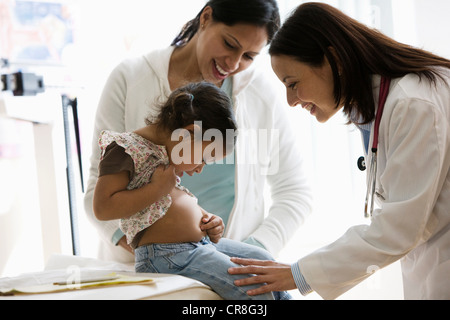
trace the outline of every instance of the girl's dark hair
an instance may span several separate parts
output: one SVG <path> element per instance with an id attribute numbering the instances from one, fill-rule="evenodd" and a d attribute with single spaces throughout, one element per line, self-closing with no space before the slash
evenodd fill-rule
<path id="1" fill-rule="evenodd" d="M 213 20 L 231 26 L 239 23 L 243 23 L 266 27 L 268 36 L 268 44 L 280 26 L 280 18 L 278 6 L 276 0 L 210 0 L 194 19 L 186 23 L 177 37 L 172 42 L 171 46 L 182 46 L 190 41 L 197 32 L 200 26 L 200 17 L 206 7 L 211 7 Z"/>
<path id="2" fill-rule="evenodd" d="M 214 85 L 206 82 L 199 83 L 191 83 L 173 91 L 166 102 L 162 106 L 159 116 L 153 120 L 150 118 L 146 119 L 146 125 L 157 124 L 159 128 L 173 132 L 178 129 L 186 127 L 198 121 L 202 123 L 202 130 L 204 132 L 210 129 L 215 129 L 220 131 L 224 138 L 231 133 L 226 130 L 233 130 L 234 133 L 237 129 L 237 126 L 232 107 L 232 104 L 226 93 Z M 225 143 L 230 141 L 223 141 Z"/>
<path id="3" fill-rule="evenodd" d="M 351 18 L 332 6 L 321 3 L 305 3 L 297 8 L 284 24 L 273 40 L 269 50 L 270 56 L 286 55 L 314 67 L 322 66 L 326 57 L 330 63 L 334 79 L 334 96 L 337 106 L 344 96 L 344 112 L 350 121 L 361 118 L 361 123 L 369 123 L 375 118 L 375 109 L 371 77 L 375 74 L 391 78 L 402 77 L 410 73 L 416 74 L 420 77 L 424 76 L 435 84 L 438 77 L 444 80 L 435 67 L 440 66 L 450 68 L 450 61 L 446 59 L 425 51 L 397 42 L 374 29 L 370 28 Z M 339 74 L 338 63 L 342 68 L 342 75 Z"/>

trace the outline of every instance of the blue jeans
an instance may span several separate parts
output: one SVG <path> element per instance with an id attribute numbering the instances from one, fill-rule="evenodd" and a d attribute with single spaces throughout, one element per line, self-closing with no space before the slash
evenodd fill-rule
<path id="1" fill-rule="evenodd" d="M 245 293 L 248 290 L 259 287 L 259 285 L 255 285 L 240 287 L 234 285 L 234 281 L 241 278 L 247 278 L 249 275 L 229 275 L 228 268 L 238 266 L 230 261 L 230 257 L 250 258 L 264 260 L 273 260 L 272 256 L 265 250 L 255 246 L 228 239 L 221 239 L 218 244 L 214 244 L 207 237 L 201 241 L 196 243 L 153 244 L 139 247 L 135 250 L 135 268 L 136 272 L 145 273 L 161 273 L 176 274 L 195 279 L 209 286 L 219 295 L 224 299 L 229 300 L 248 300 L 252 299 L 257 300 L 288 300 L 292 297 L 286 292 L 276 292 L 255 296 L 250 296 Z"/>

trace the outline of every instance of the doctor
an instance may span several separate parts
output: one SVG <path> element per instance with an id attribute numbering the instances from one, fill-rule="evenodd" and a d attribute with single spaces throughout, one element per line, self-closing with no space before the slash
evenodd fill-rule
<path id="1" fill-rule="evenodd" d="M 450 65 L 450 61 L 427 52 L 401 44 L 357 22 L 331 6 L 319 3 L 308 3 L 300 6 L 286 22 L 272 43 L 270 51 L 274 71 L 287 88 L 287 99 L 291 106 L 300 105 L 323 123 L 342 110 L 361 131 L 365 147 L 368 179 L 366 214 L 371 217 L 371 225 L 354 226 L 333 243 L 301 259 L 292 266 L 274 262 L 231 259 L 244 267 L 229 269 L 231 274 L 248 273 L 257 275 L 237 282 L 237 285 L 266 283 L 249 294 L 298 288 L 303 295 L 315 291 L 325 299 L 335 299 L 368 277 L 373 267 L 382 268 L 401 259 L 405 299 L 450 299 Z M 372 209 L 371 196 L 375 198 L 378 208 Z"/>

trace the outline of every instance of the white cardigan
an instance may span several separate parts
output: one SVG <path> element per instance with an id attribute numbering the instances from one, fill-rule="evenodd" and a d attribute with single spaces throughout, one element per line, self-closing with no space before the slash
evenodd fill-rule
<path id="1" fill-rule="evenodd" d="M 439 80 L 437 89 L 425 79 L 420 80 L 416 75 L 408 75 L 400 79 L 393 79 L 380 125 L 378 154 L 377 183 L 376 190 L 380 209 L 374 210 L 371 226 L 362 225 L 349 229 L 346 234 L 332 244 L 309 255 L 299 261 L 299 267 L 309 285 L 325 299 L 334 299 L 368 277 L 373 272 L 401 259 L 405 299 L 450 299 L 450 85 L 450 72 L 446 69 L 446 85 Z M 380 77 L 376 76 L 374 80 L 374 95 L 378 104 Z M 373 140 L 373 127 L 370 144 Z M 371 163 L 370 155 L 366 162 Z"/>
<path id="2" fill-rule="evenodd" d="M 303 170 L 302 159 L 288 118 L 286 114 L 287 106 L 278 82 L 271 72 L 264 73 L 255 66 L 233 77 L 233 94 L 239 131 L 236 148 L 236 194 L 234 207 L 229 219 L 225 237 L 241 241 L 251 236 L 263 245 L 274 255 L 280 251 L 302 223 L 311 210 L 312 197 L 306 174 Z M 107 129 L 119 132 L 132 131 L 145 126 L 145 118 L 151 113 L 156 114 L 155 102 L 165 100 L 170 93 L 168 78 L 169 63 L 174 47 L 169 47 L 135 59 L 125 61 L 115 68 L 105 86 L 97 111 L 92 148 L 90 175 L 85 198 L 85 209 L 90 219 L 99 230 L 103 241 L 102 258 L 123 261 L 131 260 L 131 256 L 127 256 L 112 245 L 111 238 L 118 228 L 118 221 L 100 222 L 95 218 L 92 208 L 93 192 L 98 175 L 99 151 L 97 143 L 101 130 Z M 272 196 L 272 204 L 266 217 L 263 189 L 268 181 Z"/>

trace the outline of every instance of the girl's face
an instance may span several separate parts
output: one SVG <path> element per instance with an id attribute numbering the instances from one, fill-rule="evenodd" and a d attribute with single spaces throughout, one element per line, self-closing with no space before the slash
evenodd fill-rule
<path id="1" fill-rule="evenodd" d="M 322 66 L 315 68 L 311 67 L 304 63 L 300 62 L 289 56 L 281 55 L 279 56 L 272 56 L 271 60 L 273 69 L 277 76 L 287 88 L 287 100 L 290 106 L 294 107 L 300 105 L 312 115 L 316 117 L 318 122 L 325 123 L 343 107 L 342 103 L 339 104 L 339 108 L 336 108 L 336 102 L 334 96 L 334 83 L 332 70 L 327 58 Z"/>
<path id="2" fill-rule="evenodd" d="M 222 159 L 226 157 L 226 153 L 220 154 L 216 153 L 217 150 L 213 144 L 213 142 L 205 141 L 201 142 L 201 151 L 200 148 L 200 143 L 195 143 L 193 139 L 190 141 L 184 141 L 179 143 L 176 150 L 176 154 L 171 154 L 171 162 L 173 162 L 175 156 L 183 160 L 178 164 L 174 165 L 175 169 L 175 173 L 180 177 L 185 173 L 192 177 L 195 173 L 199 174 L 202 172 L 205 165 L 210 164 L 214 162 Z M 201 153 L 201 158 L 198 157 L 196 152 Z M 199 147 L 199 150 L 194 149 Z"/>
<path id="3" fill-rule="evenodd" d="M 248 24 L 237 24 L 233 26 L 228 26 L 222 23 L 217 23 L 212 20 L 212 9 L 207 7 L 204 11 L 201 17 L 201 25 L 199 30 L 196 51 L 198 65 L 204 80 L 216 84 L 220 84 L 223 80 L 248 68 L 266 45 L 268 40 L 266 28 Z"/>

